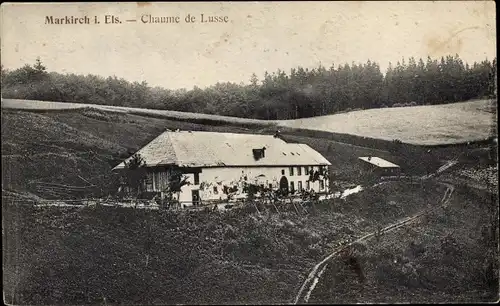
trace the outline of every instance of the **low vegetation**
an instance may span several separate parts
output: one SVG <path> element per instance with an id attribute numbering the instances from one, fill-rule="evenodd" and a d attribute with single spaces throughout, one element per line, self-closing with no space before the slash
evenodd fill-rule
<path id="1" fill-rule="evenodd" d="M 437 145 L 462 143 L 487 139 L 496 135 L 496 100 L 480 100 L 468 102 L 442 105 L 403 107 L 357 111 L 341 114 L 294 120 L 279 121 L 279 125 L 291 128 L 309 129 L 337 133 L 343 133 L 357 136 L 389 140 L 397 139 L 403 142 L 418 145 Z"/>
<path id="2" fill-rule="evenodd" d="M 279 303 L 291 302 L 310 268 L 336 245 L 376 229 L 378 225 L 389 223 L 417 212 L 438 200 L 444 190 L 432 184 L 407 186 L 401 182 L 379 186 L 341 201 L 323 201 L 309 207 L 295 209 L 289 206 L 279 206 L 277 212 L 273 206 L 259 207 L 258 213 L 252 204 L 225 212 L 155 211 L 97 206 L 67 207 L 42 207 L 4 202 L 3 210 L 5 229 L 4 248 L 5 302 L 16 304 L 88 304 L 105 303 L 122 304 Z"/>
<path id="3" fill-rule="evenodd" d="M 455 301 L 466 302 L 493 302 L 498 300 L 498 206 L 491 194 L 468 188 L 459 188 L 451 198 L 449 205 L 425 216 L 419 222 L 369 241 L 355 253 L 356 260 L 361 268 L 362 276 L 349 266 L 349 257 L 340 256 L 332 260 L 325 271 L 321 280 L 311 296 L 309 303 L 352 303 L 361 302 L 384 303 L 404 302 L 417 303 L 434 303 Z"/>

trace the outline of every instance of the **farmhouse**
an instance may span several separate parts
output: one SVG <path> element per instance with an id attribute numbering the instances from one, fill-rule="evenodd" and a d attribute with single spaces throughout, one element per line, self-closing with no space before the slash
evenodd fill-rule
<path id="1" fill-rule="evenodd" d="M 175 194 L 174 198 L 186 206 L 195 205 L 216 200 L 228 200 L 228 198 L 246 198 L 245 187 L 252 185 L 274 190 L 280 190 L 285 193 L 297 194 L 305 190 L 320 193 L 327 193 L 329 184 L 327 173 L 327 167 L 332 164 L 320 154 L 307 145 L 295 143 L 288 143 L 277 136 L 193 131 L 166 131 L 137 152 L 144 160 L 146 164 L 147 174 L 143 189 L 149 192 L 157 193 L 163 198 L 170 179 L 177 173 L 181 173 L 187 178 L 188 184 L 181 187 L 181 191 Z M 128 159 L 118 165 L 113 170 L 125 169 L 125 163 Z"/>
<path id="2" fill-rule="evenodd" d="M 361 163 L 364 170 L 371 173 L 381 176 L 392 176 L 400 174 L 400 167 L 397 165 L 381 158 L 377 157 L 367 156 L 369 157 L 358 157 Z"/>

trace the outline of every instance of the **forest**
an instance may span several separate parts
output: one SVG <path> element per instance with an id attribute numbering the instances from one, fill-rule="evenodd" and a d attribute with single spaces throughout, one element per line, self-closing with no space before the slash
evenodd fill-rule
<path id="1" fill-rule="evenodd" d="M 220 82 L 205 88 L 195 86 L 191 89 L 170 89 L 149 86 L 147 82 L 131 82 L 116 76 L 80 75 L 49 72 L 39 58 L 33 65 L 27 64 L 20 68 L 13 70 L 1 69 L 2 98 L 7 98 L 96 104 L 181 111 L 271 120 L 292 119 L 326 115 L 345 111 L 376 108 L 450 103 L 479 98 L 496 98 L 496 58 L 491 62 L 487 59 L 481 62 L 475 62 L 471 65 L 463 62 L 458 54 L 435 59 L 429 57 L 425 60 L 411 57 L 407 60 L 403 59 L 394 65 L 390 63 L 386 72 L 382 73 L 379 64 L 369 60 L 365 63 L 355 63 L 326 67 L 321 65 L 312 69 L 300 67 L 292 68 L 289 73 L 281 70 L 270 73 L 266 71 L 262 80 L 254 73 L 247 84 L 240 83 Z"/>

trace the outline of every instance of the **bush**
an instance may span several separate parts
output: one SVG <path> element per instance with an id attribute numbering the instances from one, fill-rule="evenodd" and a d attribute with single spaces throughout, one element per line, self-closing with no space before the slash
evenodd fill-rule
<path id="1" fill-rule="evenodd" d="M 92 108 L 84 108 L 82 112 L 83 115 L 90 118 L 103 121 L 110 122 L 108 121 L 113 121 L 114 117 L 117 117 L 108 113 Z"/>

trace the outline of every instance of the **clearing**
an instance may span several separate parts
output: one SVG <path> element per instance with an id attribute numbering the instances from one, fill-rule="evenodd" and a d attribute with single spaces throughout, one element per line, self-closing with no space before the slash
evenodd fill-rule
<path id="1" fill-rule="evenodd" d="M 479 100 L 474 101 L 441 105 L 405 107 L 386 108 L 363 110 L 325 116 L 292 120 L 279 121 L 278 125 L 294 128 L 308 129 L 338 133 L 342 133 L 386 140 L 398 139 L 405 143 L 420 145 L 432 145 L 461 143 L 486 139 L 496 134 L 496 100 Z"/>
<path id="2" fill-rule="evenodd" d="M 352 135 L 377 139 L 388 140 L 398 139 L 405 143 L 420 145 L 429 145 L 452 144 L 484 140 L 496 135 L 496 127 L 497 123 L 496 114 L 496 102 L 492 100 L 481 100 L 440 105 L 389 108 L 362 110 L 325 116 L 292 120 L 271 121 L 173 111 L 88 104 L 38 101 L 7 99 L 2 99 L 1 104 L 2 109 L 15 109 L 37 111 L 47 111 L 75 109 L 89 107 L 95 108 L 105 111 L 118 112 L 169 119 L 205 123 L 209 122 L 213 123 L 266 128 L 276 127 L 311 130 Z"/>

